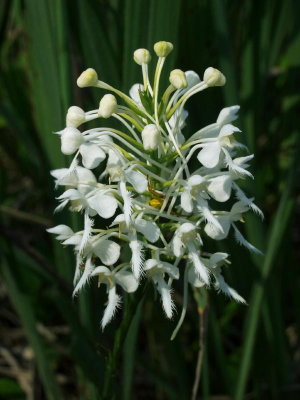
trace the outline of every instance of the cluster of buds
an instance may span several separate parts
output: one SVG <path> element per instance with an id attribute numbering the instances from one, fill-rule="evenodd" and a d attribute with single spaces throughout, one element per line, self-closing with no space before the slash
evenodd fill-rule
<path id="1" fill-rule="evenodd" d="M 160 77 L 166 58 L 173 48 L 172 43 L 160 41 L 153 46 L 158 59 L 153 81 L 149 80 L 148 65 L 152 58 L 148 49 L 139 49 L 134 52 L 134 61 L 142 67 L 143 82 L 132 86 L 129 96 L 99 79 L 95 70 L 91 68 L 84 71 L 76 81 L 80 88 L 92 86 L 110 91 L 100 101 L 99 108 L 87 112 L 76 106 L 69 107 L 66 119 L 66 128 L 59 132 L 62 153 L 73 157 L 70 167 L 51 171 L 57 185 L 66 189 L 58 198 L 60 203 L 56 210 L 61 210 L 67 205 L 71 211 L 83 213 L 83 229 L 77 233 L 64 224 L 48 229 L 65 245 L 75 246 L 76 264 L 74 279 L 74 295 L 78 293 L 91 277 L 96 277 L 100 286 L 105 284 L 109 299 L 102 319 L 102 329 L 110 321 L 121 302 L 121 291 L 133 292 L 147 280 L 151 281 L 161 298 L 163 310 L 168 318 L 172 317 L 175 307 L 172 297 L 172 282 L 182 277 L 184 289 L 190 286 L 198 288 L 214 288 L 239 302 L 244 302 L 243 298 L 225 282 L 221 268 L 229 264 L 227 253 L 211 253 L 205 250 L 205 242 L 212 240 L 224 240 L 232 231 L 237 242 L 252 251 L 259 252 L 243 236 L 238 227 L 239 221 L 243 222 L 243 215 L 250 210 L 262 215 L 260 210 L 238 185 L 237 180 L 252 176 L 246 167 L 254 155 L 236 156 L 239 150 L 245 148 L 234 136 L 241 131 L 231 123 L 237 119 L 238 105 L 222 109 L 215 122 L 186 137 L 182 134 L 188 114 L 184 107 L 190 97 L 211 87 L 225 85 L 226 79 L 218 69 L 210 67 L 205 70 L 202 81 L 194 71 L 172 70 L 169 76 L 169 85 L 160 97 Z M 118 129 L 107 127 L 103 119 L 116 118 L 122 127 Z M 99 118 L 100 128 L 82 129 L 83 123 Z M 191 162 L 197 167 L 191 172 Z M 183 302 L 186 308 L 186 297 Z"/>

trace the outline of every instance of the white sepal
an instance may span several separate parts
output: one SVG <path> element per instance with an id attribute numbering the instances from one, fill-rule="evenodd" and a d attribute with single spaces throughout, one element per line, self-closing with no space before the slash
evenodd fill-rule
<path id="1" fill-rule="evenodd" d="M 84 142 L 84 138 L 82 134 L 78 129 L 71 127 L 66 127 L 61 133 L 61 150 L 63 154 L 70 155 L 74 153 L 79 149 L 80 145 Z"/>
<path id="2" fill-rule="evenodd" d="M 88 143 L 83 143 L 80 147 L 80 152 L 82 156 L 82 162 L 85 168 L 89 169 L 93 169 L 97 167 L 105 158 L 106 156 L 102 149 L 101 148 L 95 144 L 90 143 L 86 142 Z"/>
<path id="3" fill-rule="evenodd" d="M 119 259 L 120 255 L 120 246 L 116 243 L 113 241 L 105 239 L 98 239 L 93 245 L 93 249 L 94 253 L 98 256 L 103 263 L 104 264 L 109 266 L 114 264 Z"/>

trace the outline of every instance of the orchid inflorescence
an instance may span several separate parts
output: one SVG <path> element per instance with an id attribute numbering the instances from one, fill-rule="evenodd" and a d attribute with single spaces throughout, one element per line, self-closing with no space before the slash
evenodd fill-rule
<path id="1" fill-rule="evenodd" d="M 210 253 L 204 250 L 204 242 L 209 238 L 219 241 L 226 238 L 231 229 L 237 242 L 252 251 L 259 252 L 243 236 L 238 227 L 238 222 L 243 220 L 243 214 L 250 210 L 262 215 L 252 198 L 248 198 L 236 182 L 240 179 L 254 176 L 246 169 L 253 155 L 237 157 L 237 151 L 246 147 L 236 140 L 234 134 L 241 131 L 231 123 L 237 119 L 239 106 L 233 106 L 222 109 L 216 122 L 197 131 L 186 140 L 182 132 L 188 114 L 184 107 L 190 96 L 214 86 L 223 86 L 227 80 L 220 71 L 211 67 L 204 72 L 203 80 L 193 71 L 184 72 L 178 69 L 171 71 L 169 78 L 170 84 L 160 98 L 160 77 L 166 58 L 173 48 L 172 43 L 160 41 L 153 46 L 158 59 L 152 85 L 149 78 L 148 65 L 151 60 L 150 52 L 144 48 L 134 51 L 134 61 L 142 67 L 143 84 L 133 84 L 129 96 L 100 80 L 92 67 L 84 71 L 77 80 L 78 87 L 96 87 L 112 92 L 103 96 L 97 109 L 87 112 L 76 106 L 69 107 L 66 119 L 66 128 L 59 132 L 62 153 L 74 156 L 69 168 L 56 169 L 51 172 L 58 186 L 65 186 L 65 191 L 58 198 L 60 202 L 57 211 L 69 205 L 70 210 L 84 213 L 84 228 L 78 232 L 63 224 L 50 229 L 64 245 L 74 246 L 76 257 L 76 266 L 74 280 L 74 295 L 78 293 L 91 277 L 97 277 L 99 285 L 106 285 L 108 300 L 102 320 L 102 329 L 110 321 L 121 302 L 120 288 L 129 293 L 136 291 L 140 283 L 150 280 L 161 297 L 163 309 L 167 317 L 171 319 L 175 307 L 171 296 L 173 280 L 178 280 L 183 274 L 184 306 L 177 331 L 185 313 L 188 286 L 214 288 L 239 302 L 246 301 L 224 281 L 221 268 L 229 263 L 227 254 L 222 252 Z M 114 118 L 123 126 L 123 130 L 106 127 L 78 130 L 82 124 L 91 120 Z M 233 194 L 237 200 L 225 210 L 213 209 L 217 204 L 226 205 Z M 191 171 L 190 163 L 195 157 L 198 161 L 197 170 Z M 102 228 L 97 228 L 94 223 L 102 218 Z M 115 94 L 121 99 L 123 104 L 118 104 Z"/>

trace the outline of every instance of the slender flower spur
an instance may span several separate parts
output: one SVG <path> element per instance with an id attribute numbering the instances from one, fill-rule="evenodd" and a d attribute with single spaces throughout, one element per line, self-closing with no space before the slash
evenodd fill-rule
<path id="1" fill-rule="evenodd" d="M 229 264 L 228 254 L 218 252 L 213 254 L 205 251 L 205 244 L 211 240 L 223 240 L 232 232 L 237 242 L 254 252 L 260 252 L 244 238 L 239 227 L 245 213 L 252 210 L 262 216 L 262 212 L 238 185 L 238 180 L 253 177 L 247 169 L 252 155 L 240 156 L 238 152 L 246 148 L 236 140 L 241 131 L 231 123 L 237 119 L 239 105 L 222 109 L 215 122 L 190 135 L 183 133 L 188 114 L 185 107 L 191 96 L 215 86 L 223 86 L 226 82 L 224 75 L 217 69 L 210 67 L 205 70 L 202 81 L 196 72 L 176 69 L 169 74 L 169 85 L 161 95 L 161 74 L 166 58 L 173 48 L 172 43 L 160 41 L 153 46 L 158 58 L 153 81 L 149 78 L 148 65 L 152 59 L 148 49 L 139 49 L 134 52 L 133 59 L 141 68 L 143 82 L 134 84 L 128 95 L 100 80 L 95 70 L 90 68 L 81 73 L 77 81 L 79 87 L 96 87 L 111 92 L 102 97 L 98 108 L 87 112 L 76 106 L 69 107 L 66 118 L 66 127 L 59 133 L 62 153 L 73 157 L 70 167 L 51 171 L 57 187 L 62 185 L 64 192 L 58 197 L 59 203 L 56 212 L 68 206 L 71 211 L 81 213 L 83 217 L 82 231 L 76 232 L 64 224 L 47 230 L 65 245 L 74 246 L 76 265 L 74 276 L 74 296 L 90 279 L 97 278 L 99 286 L 105 286 L 108 298 L 102 321 L 102 329 L 110 321 L 121 303 L 121 291 L 133 292 L 147 280 L 151 281 L 161 300 L 163 309 L 168 318 L 172 317 L 175 307 L 172 297 L 172 282 L 182 277 L 184 290 L 184 307 L 179 325 L 185 314 L 187 286 L 214 288 L 237 301 L 244 303 L 244 299 L 226 283 L 221 269 Z M 109 118 L 117 119 L 120 129 L 110 128 L 106 123 Z M 99 119 L 99 128 L 84 128 L 86 122 Z M 192 170 L 191 162 L 197 169 Z"/>

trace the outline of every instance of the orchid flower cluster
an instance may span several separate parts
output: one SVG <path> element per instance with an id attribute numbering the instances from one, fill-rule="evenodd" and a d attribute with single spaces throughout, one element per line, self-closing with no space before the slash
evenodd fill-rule
<path id="1" fill-rule="evenodd" d="M 246 148 L 234 137 L 241 131 L 231 123 L 237 119 L 239 105 L 222 109 L 215 122 L 186 137 L 182 134 L 188 114 L 184 107 L 191 96 L 215 86 L 223 86 L 227 80 L 220 71 L 212 67 L 206 68 L 202 81 L 194 71 L 172 70 L 169 77 L 170 84 L 161 95 L 160 79 L 165 60 L 174 47 L 171 43 L 162 41 L 153 46 L 158 59 L 152 84 L 149 77 L 148 66 L 152 58 L 148 49 L 139 49 L 134 52 L 134 61 L 141 66 L 143 82 L 132 85 L 129 96 L 99 79 L 95 70 L 90 67 L 79 76 L 77 83 L 80 88 L 95 87 L 109 91 L 101 99 L 98 109 L 86 112 L 75 105 L 68 109 L 65 129 L 59 132 L 62 154 L 74 156 L 69 168 L 56 169 L 51 172 L 57 185 L 64 187 L 64 191 L 58 198 L 60 203 L 56 211 L 68 206 L 70 210 L 83 214 L 83 229 L 77 233 L 64 224 L 47 230 L 65 245 L 73 246 L 76 256 L 76 265 L 74 278 L 75 296 L 91 278 L 97 278 L 99 286 L 105 286 L 108 294 L 108 300 L 101 323 L 103 329 L 112 318 L 121 301 L 121 289 L 130 294 L 147 280 L 151 281 L 161 299 L 164 312 L 168 318 L 172 317 L 175 307 L 172 297 L 172 283 L 182 277 L 184 290 L 184 306 L 177 330 L 185 314 L 187 292 L 189 285 L 196 288 L 214 288 L 239 302 L 245 302 L 243 298 L 225 282 L 221 268 L 229 264 L 228 254 L 222 252 L 210 253 L 205 250 L 204 244 L 211 239 L 218 241 L 225 239 L 232 230 L 238 243 L 252 251 L 259 252 L 243 236 L 238 226 L 244 214 L 250 210 L 262 215 L 260 210 L 238 185 L 238 180 L 254 176 L 246 169 L 254 155 L 237 156 L 238 150 Z M 85 130 L 82 124 L 96 119 L 100 119 L 100 127 Z M 105 126 L 105 120 L 110 118 L 117 120 L 121 127 L 116 129 Z M 197 164 L 196 170 L 191 171 L 191 161 Z"/>

